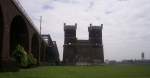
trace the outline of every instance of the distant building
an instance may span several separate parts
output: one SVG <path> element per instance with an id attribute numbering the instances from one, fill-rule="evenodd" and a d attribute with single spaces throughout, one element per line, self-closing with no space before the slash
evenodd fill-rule
<path id="1" fill-rule="evenodd" d="M 119 63 L 121 64 L 150 64 L 150 59 L 147 59 L 143 60 L 124 60 Z"/>
<path id="2" fill-rule="evenodd" d="M 64 35 L 65 37 L 64 42 L 64 46 L 63 63 L 66 65 L 95 65 L 100 64 L 104 62 L 103 48 L 102 39 L 102 31 L 103 25 L 99 26 L 92 26 L 92 25 L 91 23 L 89 28 L 88 26 L 89 36 L 89 40 L 77 40 L 76 35 L 77 24 L 73 25 L 66 25 L 64 22 L 64 33 L 65 31 Z"/>
<path id="3" fill-rule="evenodd" d="M 144 60 L 144 52 L 142 52 L 141 55 L 142 60 Z"/>

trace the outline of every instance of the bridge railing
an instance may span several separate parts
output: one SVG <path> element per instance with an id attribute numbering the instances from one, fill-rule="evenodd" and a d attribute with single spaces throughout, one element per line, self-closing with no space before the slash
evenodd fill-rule
<path id="1" fill-rule="evenodd" d="M 28 14 L 25 10 L 21 4 L 18 0 L 10 0 L 14 2 L 17 7 L 18 5 L 18 9 L 23 13 L 23 16 L 24 14 L 27 19 L 31 24 L 36 31 L 38 31 L 39 34 L 39 32 L 38 28 L 35 27 L 34 23 L 31 18 L 30 18 Z"/>

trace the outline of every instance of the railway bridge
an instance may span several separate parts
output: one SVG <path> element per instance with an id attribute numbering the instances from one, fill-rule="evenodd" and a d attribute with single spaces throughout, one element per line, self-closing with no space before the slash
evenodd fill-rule
<path id="1" fill-rule="evenodd" d="M 17 45 L 19 44 L 23 46 L 26 52 L 31 52 L 36 59 L 38 59 L 38 62 L 46 62 L 48 55 L 47 57 L 48 50 L 47 50 L 49 47 L 50 49 L 53 44 L 50 44 L 45 41 L 42 37 L 29 17 L 21 6 L 17 0 L 0 0 L 0 67 L 9 67 L 9 66 L 11 62 L 11 55 Z M 51 39 L 48 41 L 52 43 L 52 40 Z"/>

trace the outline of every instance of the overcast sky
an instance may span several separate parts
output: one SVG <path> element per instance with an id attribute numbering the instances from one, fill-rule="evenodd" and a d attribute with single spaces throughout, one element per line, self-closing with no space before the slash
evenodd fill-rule
<path id="1" fill-rule="evenodd" d="M 64 21 L 67 24 L 72 24 L 76 23 L 78 24 L 77 29 L 77 38 L 80 39 L 88 39 L 88 27 L 91 22 L 93 25 L 97 25 L 104 24 L 103 31 L 103 35 L 104 53 L 105 59 L 113 60 L 134 59 L 141 59 L 141 52 L 145 52 L 145 57 L 146 59 L 150 59 L 150 0 L 19 0 L 22 5 L 35 24 L 37 29 L 39 29 L 39 22 L 40 16 L 43 16 L 42 29 L 42 33 L 45 34 L 50 34 L 53 40 L 56 40 L 59 49 L 60 57 L 62 60 L 63 50 L 63 46 L 64 36 L 63 25 Z"/>

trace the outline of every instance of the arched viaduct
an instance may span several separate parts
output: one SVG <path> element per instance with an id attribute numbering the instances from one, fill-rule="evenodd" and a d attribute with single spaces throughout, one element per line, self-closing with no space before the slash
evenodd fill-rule
<path id="1" fill-rule="evenodd" d="M 46 58 L 44 58 L 47 54 L 47 50 L 46 50 L 49 45 L 43 40 L 38 31 L 37 31 L 29 17 L 26 15 L 24 11 L 18 4 L 15 0 L 0 0 L 0 65 L 1 67 L 9 65 L 7 66 L 9 66 L 11 62 L 11 55 L 16 46 L 17 45 L 19 44 L 23 46 L 27 52 L 31 52 L 35 58 L 36 58 L 42 62 L 42 61 L 46 61 Z"/>

